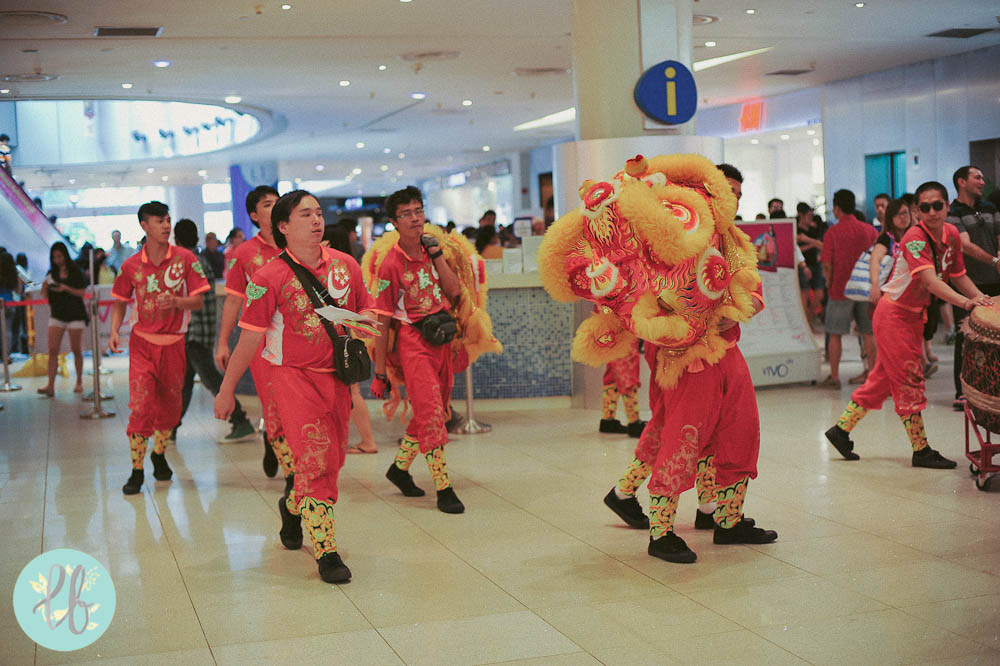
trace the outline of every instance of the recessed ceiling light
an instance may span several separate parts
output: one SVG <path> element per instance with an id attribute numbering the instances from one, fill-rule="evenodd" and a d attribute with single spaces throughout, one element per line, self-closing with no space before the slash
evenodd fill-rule
<path id="1" fill-rule="evenodd" d="M 155 168 L 153 167 L 148 167 L 146 170 L 147 173 L 151 173 L 150 174 L 155 172 Z"/>
<path id="2" fill-rule="evenodd" d="M 390 177 L 390 182 L 394 183 L 398 181 L 397 177 L 393 176 L 394 177 Z"/>
<path id="3" fill-rule="evenodd" d="M 755 14 L 756 10 L 754 9 L 747 9 L 746 12 L 748 15 L 752 15 Z"/>
<path id="4" fill-rule="evenodd" d="M 758 139 L 755 138 L 750 141 L 752 145 L 756 145 L 759 144 L 759 139 Z"/>
<path id="5" fill-rule="evenodd" d="M 717 42 L 713 41 L 707 41 L 703 44 L 707 47 L 713 47 L 717 46 Z"/>
<path id="6" fill-rule="evenodd" d="M 352 83 L 348 80 L 340 80 L 338 84 L 342 87 L 346 87 L 350 85 Z"/>
<path id="7" fill-rule="evenodd" d="M 385 147 L 382 152 L 385 154 L 390 154 L 391 152 L 391 148 Z"/>
<path id="8" fill-rule="evenodd" d="M 287 3 L 281 5 L 281 9 L 286 11 L 292 9 L 292 5 Z"/>
<path id="9" fill-rule="evenodd" d="M 4 88 L 5 89 L 0 89 L 0 94 L 8 94 L 10 93 L 10 89 Z"/>
<path id="10" fill-rule="evenodd" d="M 321 164 L 317 164 L 316 166 L 315 164 L 315 170 L 319 172 L 321 172 L 325 170 L 325 165 Z"/>
<path id="11" fill-rule="evenodd" d="M 483 147 L 482 145 L 482 151 L 485 152 L 489 152 L 491 149 L 492 148 L 488 145 L 484 145 Z"/>
<path id="12" fill-rule="evenodd" d="M 224 98 L 224 101 L 229 104 L 238 104 L 243 101 L 241 96 L 235 95 L 229 95 Z"/>
<path id="13" fill-rule="evenodd" d="M 513 129 L 515 131 L 523 131 L 560 124 L 576 120 L 576 111 L 575 106 L 562 111 L 547 115 L 543 117 L 516 125 Z"/>
<path id="14" fill-rule="evenodd" d="M 806 133 L 807 135 L 812 136 L 816 134 L 816 131 L 811 129 L 809 130 L 807 130 Z"/>
<path id="15" fill-rule="evenodd" d="M 75 178 L 72 178 L 68 180 L 69 184 L 73 185 L 74 184 L 77 182 Z"/>
<path id="16" fill-rule="evenodd" d="M 472 100 L 468 99 L 462 101 L 462 105 L 466 107 L 470 106 L 473 104 Z"/>
<path id="17" fill-rule="evenodd" d="M 154 66 L 158 68 L 165 68 L 171 66 L 171 61 L 163 59 L 153 61 Z"/>
<path id="18" fill-rule="evenodd" d="M 408 3 L 412 2 L 412 0 L 400 0 L 401 3 Z"/>
<path id="19" fill-rule="evenodd" d="M 402 171 L 404 170 L 397 170 L 396 172 L 396 176 L 402 176 L 404 172 Z"/>
<path id="20" fill-rule="evenodd" d="M 199 176 L 204 177 L 208 176 L 207 175 L 207 170 L 203 169 L 202 169 L 197 172 Z"/>
<path id="21" fill-rule="evenodd" d="M 420 92 L 414 92 L 410 94 L 410 97 L 416 100 L 422 100 L 426 98 L 426 93 Z"/>
<path id="22" fill-rule="evenodd" d="M 865 3 L 863 2 L 856 2 L 855 5 L 856 8 L 863 8 L 865 5 Z"/>
<path id="23" fill-rule="evenodd" d="M 788 134 L 783 134 L 779 137 L 783 140 L 788 140 L 790 139 L 790 135 Z"/>
<path id="24" fill-rule="evenodd" d="M 355 146 L 358 149 L 362 149 L 364 148 L 366 144 L 364 142 L 360 142 L 360 141 L 356 143 Z"/>
<path id="25" fill-rule="evenodd" d="M 405 153 L 401 152 L 398 155 L 398 159 L 402 159 L 401 160 L 405 158 Z"/>
<path id="26" fill-rule="evenodd" d="M 165 182 L 168 181 L 169 177 L 167 175 L 163 175 L 161 178 L 161 180 Z"/>
<path id="27" fill-rule="evenodd" d="M 362 173 L 362 169 L 357 167 L 356 167 L 352 169 L 352 174 L 355 175 L 359 175 Z"/>
<path id="28" fill-rule="evenodd" d="M 818 138 L 814 138 L 812 142 L 814 146 L 818 146 L 820 145 L 820 141 Z"/>
<path id="29" fill-rule="evenodd" d="M 378 70 L 381 71 L 386 71 L 388 66 L 383 64 L 378 66 Z"/>
<path id="30" fill-rule="evenodd" d="M 124 89 L 131 89 L 133 86 L 133 84 L 131 83 L 122 83 L 121 86 Z"/>
<path id="31" fill-rule="evenodd" d="M 380 170 L 384 172 L 388 171 L 389 170 L 389 166 L 385 164 L 384 164 L 380 166 Z"/>

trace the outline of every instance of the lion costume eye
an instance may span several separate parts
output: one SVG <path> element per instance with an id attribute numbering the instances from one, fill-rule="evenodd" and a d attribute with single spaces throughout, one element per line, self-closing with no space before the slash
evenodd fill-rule
<path id="1" fill-rule="evenodd" d="M 661 201 L 663 207 L 675 217 L 682 225 L 686 234 L 694 233 L 699 228 L 699 218 L 696 212 L 682 204 L 668 201 Z"/>

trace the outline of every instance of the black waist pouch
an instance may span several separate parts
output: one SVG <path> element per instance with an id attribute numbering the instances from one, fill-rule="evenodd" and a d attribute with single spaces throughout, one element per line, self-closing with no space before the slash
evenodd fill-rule
<path id="1" fill-rule="evenodd" d="M 446 344 L 452 341 L 458 331 L 456 320 L 451 314 L 445 311 L 440 312 L 430 315 L 418 321 L 415 325 L 426 340 L 432 344 L 438 346 Z"/>

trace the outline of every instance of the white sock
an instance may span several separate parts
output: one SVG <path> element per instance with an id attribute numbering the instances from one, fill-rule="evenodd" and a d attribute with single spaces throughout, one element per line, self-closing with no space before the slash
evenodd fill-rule
<path id="1" fill-rule="evenodd" d="M 714 501 L 703 504 L 700 504 L 697 510 L 704 514 L 714 514 L 717 507 L 717 502 Z"/>
<path id="2" fill-rule="evenodd" d="M 616 486 L 615 489 L 615 493 L 616 497 L 620 500 L 625 500 L 631 497 L 635 497 L 632 495 L 628 495 L 624 493 Z"/>

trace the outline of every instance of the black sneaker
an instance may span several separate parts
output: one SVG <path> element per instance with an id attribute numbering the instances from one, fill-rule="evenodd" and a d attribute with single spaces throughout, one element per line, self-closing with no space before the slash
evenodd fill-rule
<path id="1" fill-rule="evenodd" d="M 125 495 L 132 495 L 137 494 L 140 492 L 144 479 L 144 469 L 133 469 L 129 479 L 123 487 L 122 490 Z"/>
<path id="2" fill-rule="evenodd" d="M 963 395 L 961 395 L 956 397 L 952 404 L 953 411 L 958 412 L 964 411 L 966 400 Z"/>
<path id="3" fill-rule="evenodd" d="M 649 529 L 649 519 L 643 512 L 638 500 L 633 496 L 626 499 L 619 499 L 613 487 L 604 498 L 604 503 L 630 527 L 637 529 Z"/>
<path id="4" fill-rule="evenodd" d="M 264 453 L 262 465 L 265 475 L 269 478 L 274 478 L 277 473 L 279 464 L 277 458 L 265 432 L 263 439 L 264 441 Z"/>
<path id="5" fill-rule="evenodd" d="M 350 582 L 351 577 L 351 571 L 344 563 L 338 552 L 330 552 L 321 556 L 317 562 L 320 577 L 324 582 L 334 584 Z"/>
<path id="6" fill-rule="evenodd" d="M 613 434 L 626 434 L 628 431 L 627 427 L 621 423 L 618 419 L 601 419 L 599 427 L 599 432 Z"/>
<path id="7" fill-rule="evenodd" d="M 834 425 L 825 432 L 825 436 L 838 451 L 844 459 L 852 461 L 861 459 L 859 455 L 853 452 L 854 444 L 850 438 L 849 433 L 838 426 Z"/>
<path id="8" fill-rule="evenodd" d="M 957 467 L 956 462 L 943 457 L 940 453 L 928 446 L 919 451 L 915 451 L 912 455 L 912 466 L 936 469 L 953 469 Z"/>
<path id="9" fill-rule="evenodd" d="M 720 545 L 741 544 L 764 544 L 773 542 L 779 537 L 776 531 L 757 528 L 747 519 L 743 519 L 731 528 L 724 528 L 716 524 L 714 533 L 713 542 Z"/>
<path id="10" fill-rule="evenodd" d="M 219 441 L 222 443 L 228 443 L 237 442 L 246 439 L 255 434 L 255 430 L 249 420 L 245 419 L 233 424 L 230 432 Z"/>
<path id="11" fill-rule="evenodd" d="M 646 421 L 636 420 L 636 421 L 629 423 L 626 429 L 629 437 L 634 438 L 639 438 L 641 435 L 647 423 Z"/>
<path id="12" fill-rule="evenodd" d="M 657 539 L 650 538 L 647 552 L 650 555 L 669 562 L 683 564 L 694 563 L 698 556 L 689 548 L 683 539 L 678 537 L 672 530 L 665 535 Z"/>
<path id="13" fill-rule="evenodd" d="M 714 529 L 715 525 L 714 517 L 714 513 L 703 513 L 700 509 L 696 511 L 696 517 L 694 525 L 695 529 L 700 530 L 705 530 Z"/>
<path id="14" fill-rule="evenodd" d="M 451 486 L 437 492 L 437 506 L 442 512 L 450 514 L 460 514 L 464 512 L 465 506 L 459 499 Z"/>
<path id="15" fill-rule="evenodd" d="M 424 490 L 416 486 L 409 471 L 405 471 L 398 468 L 395 463 L 392 463 L 385 475 L 400 491 L 404 496 L 411 497 L 420 497 L 426 494 Z"/>
<path id="16" fill-rule="evenodd" d="M 279 511 L 282 521 L 282 525 L 279 531 L 279 535 L 282 545 L 289 550 L 297 550 L 301 548 L 303 541 L 303 536 L 301 524 L 301 516 L 293 514 L 287 509 L 285 498 L 284 497 L 279 500 Z"/>
<path id="17" fill-rule="evenodd" d="M 160 454 L 153 452 L 150 457 L 154 468 L 153 475 L 155 480 L 162 481 L 166 481 L 172 479 L 172 471 L 167 462 L 164 454 Z"/>

